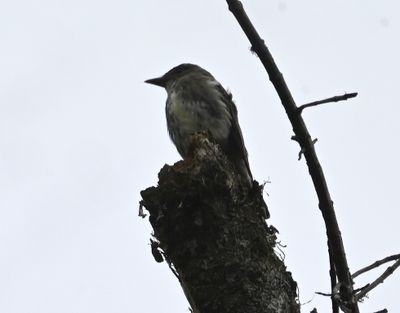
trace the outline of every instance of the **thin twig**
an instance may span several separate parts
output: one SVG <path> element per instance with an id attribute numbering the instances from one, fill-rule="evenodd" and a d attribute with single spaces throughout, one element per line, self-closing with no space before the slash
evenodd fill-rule
<path id="1" fill-rule="evenodd" d="M 319 292 L 315 292 L 315 294 L 328 297 L 332 297 L 332 294 L 330 293 Z"/>
<path id="2" fill-rule="evenodd" d="M 396 255 L 389 256 L 383 259 L 376 261 L 370 265 L 359 270 L 352 274 L 352 277 L 353 279 L 362 274 L 375 268 L 379 267 L 379 266 L 388 262 L 393 261 L 400 259 L 400 254 L 396 254 Z"/>
<path id="3" fill-rule="evenodd" d="M 359 94 L 356 92 L 347 94 L 343 94 L 345 95 L 331 97 L 326 99 L 313 102 L 302 105 L 298 107 L 298 112 L 301 114 L 304 109 L 310 107 L 328 103 L 343 101 L 356 97 Z"/>
<path id="4" fill-rule="evenodd" d="M 306 150 L 307 149 L 303 148 L 299 151 L 298 156 L 298 161 L 300 161 L 303 154 L 304 154 Z M 318 138 L 316 138 L 312 140 L 312 144 L 315 145 L 315 144 L 318 140 Z M 292 137 L 293 139 L 293 136 Z"/>
<path id="5" fill-rule="evenodd" d="M 354 289 L 354 293 L 357 293 L 366 288 L 370 285 L 369 283 L 367 284 L 362 287 Z"/>
<path id="6" fill-rule="evenodd" d="M 312 140 L 301 114 L 298 114 L 298 109 L 290 91 L 269 50 L 251 22 L 243 8 L 242 2 L 236 0 L 226 0 L 230 10 L 235 17 L 251 43 L 253 51 L 256 53 L 267 71 L 270 80 L 274 86 L 281 100 L 291 124 L 296 137 L 304 154 L 313 182 L 319 201 L 319 206 L 325 222 L 329 244 L 331 248 L 332 256 L 340 285 L 340 292 L 342 303 L 346 304 L 352 313 L 359 313 L 358 304 L 354 299 L 352 282 L 345 253 L 342 237 L 336 217 L 333 205 L 322 168 L 317 157 Z"/>
<path id="7" fill-rule="evenodd" d="M 358 301 L 359 301 L 370 291 L 376 287 L 381 283 L 383 283 L 385 279 L 393 273 L 400 265 L 400 259 L 393 264 L 393 265 L 388 267 L 382 275 L 377 278 L 377 279 L 364 289 L 355 295 L 355 299 Z"/>
<path id="8" fill-rule="evenodd" d="M 303 303 L 300 303 L 300 306 L 303 306 L 312 302 L 314 298 L 315 295 L 313 295 L 311 299 Z"/>
<path id="9" fill-rule="evenodd" d="M 379 311 L 373 313 L 388 313 L 388 311 L 386 308 Z"/>

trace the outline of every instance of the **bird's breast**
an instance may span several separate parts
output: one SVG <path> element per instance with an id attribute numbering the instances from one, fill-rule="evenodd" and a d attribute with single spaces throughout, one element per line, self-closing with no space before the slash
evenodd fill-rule
<path id="1" fill-rule="evenodd" d="M 187 129 L 187 131 L 196 131 L 198 122 L 196 119 L 194 111 L 193 104 L 183 99 L 176 92 L 171 93 L 167 102 L 167 115 L 169 114 L 175 120 L 176 126 L 183 129 Z"/>
<path id="2" fill-rule="evenodd" d="M 169 95 L 167 103 L 167 116 L 169 113 L 177 125 L 174 126 L 180 128 L 181 132 L 185 132 L 190 135 L 195 132 L 207 130 L 210 131 L 213 136 L 216 140 L 226 138 L 229 136 L 231 125 L 231 117 L 224 103 L 217 100 L 213 101 L 203 101 L 199 100 L 185 99 L 177 93 L 173 92 Z"/>
<path id="3" fill-rule="evenodd" d="M 180 94 L 176 92 L 171 92 L 168 96 L 166 107 L 167 123 L 168 128 L 171 138 L 177 147 L 182 156 L 190 143 L 191 135 L 197 132 L 206 130 L 210 132 L 216 142 L 222 144 L 229 136 L 231 129 L 231 117 L 225 104 L 217 99 L 214 101 L 206 101 L 198 99 L 186 99 Z"/>

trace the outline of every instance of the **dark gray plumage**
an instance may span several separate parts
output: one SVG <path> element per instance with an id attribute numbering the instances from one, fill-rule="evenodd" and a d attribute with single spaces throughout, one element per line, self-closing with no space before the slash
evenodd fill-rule
<path id="1" fill-rule="evenodd" d="M 168 131 L 171 138 L 181 156 L 185 159 L 187 156 L 188 150 L 191 140 L 191 135 L 196 132 L 207 130 L 212 134 L 213 138 L 234 165 L 238 172 L 247 182 L 251 189 L 253 180 L 249 165 L 247 153 L 244 143 L 242 133 L 238 121 L 237 110 L 231 96 L 209 72 L 196 65 L 190 64 L 181 64 L 160 77 L 145 81 L 148 83 L 160 86 L 166 89 L 168 96 L 166 104 L 166 114 Z"/>

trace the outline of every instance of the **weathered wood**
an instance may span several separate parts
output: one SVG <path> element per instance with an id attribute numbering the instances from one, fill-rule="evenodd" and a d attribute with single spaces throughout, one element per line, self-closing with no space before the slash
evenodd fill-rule
<path id="1" fill-rule="evenodd" d="M 297 300 L 297 285 L 281 260 L 274 252 L 276 237 L 275 228 L 268 226 L 264 219 L 262 192 L 260 187 L 256 181 L 252 190 L 247 190 L 239 175 L 235 174 L 232 166 L 217 146 L 208 140 L 206 134 L 197 134 L 193 141 L 191 157 L 172 166 L 165 165 L 160 172 L 158 186 L 149 188 L 141 192 L 143 204 L 150 214 L 149 220 L 154 230 L 154 236 L 159 243 L 159 248 L 167 261 L 178 276 L 193 311 L 201 313 L 295 313 L 300 312 Z"/>

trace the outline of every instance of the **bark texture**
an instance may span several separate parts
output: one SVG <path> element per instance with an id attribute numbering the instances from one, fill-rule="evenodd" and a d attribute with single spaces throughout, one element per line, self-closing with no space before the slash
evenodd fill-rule
<path id="1" fill-rule="evenodd" d="M 160 170 L 158 186 L 149 188 L 141 192 L 142 203 L 150 214 L 149 220 L 154 230 L 154 237 L 157 242 L 152 245 L 155 259 L 160 261 L 161 254 L 177 275 L 187 298 L 194 312 L 203 313 L 296 313 L 300 311 L 297 299 L 297 285 L 281 260 L 274 252 L 276 237 L 274 227 L 269 227 L 264 220 L 262 192 L 260 186 L 255 182 L 253 190 L 249 191 L 244 188 L 246 182 L 241 182 L 239 176 L 235 174 L 230 163 L 216 145 L 209 141 L 206 134 L 196 134 L 194 138 L 190 156 L 187 160 L 178 162 L 173 166 L 166 165 Z"/>

